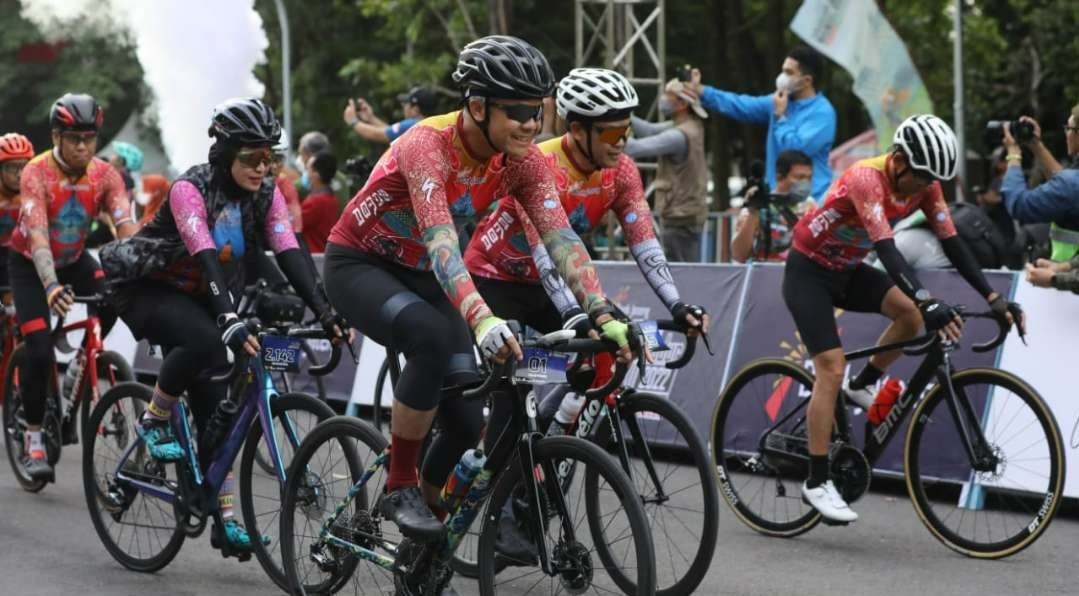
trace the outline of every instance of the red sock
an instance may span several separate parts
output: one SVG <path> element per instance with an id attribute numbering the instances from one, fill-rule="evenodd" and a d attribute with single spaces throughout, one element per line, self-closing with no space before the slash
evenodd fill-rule
<path id="1" fill-rule="evenodd" d="M 418 476 L 416 470 L 420 451 L 422 447 L 423 440 L 412 440 L 403 438 L 396 434 L 391 434 L 390 465 L 385 489 L 388 493 L 401 487 L 418 486 Z"/>

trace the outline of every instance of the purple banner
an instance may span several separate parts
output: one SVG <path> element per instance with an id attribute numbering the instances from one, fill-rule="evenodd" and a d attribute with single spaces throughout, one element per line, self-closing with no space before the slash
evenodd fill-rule
<path id="1" fill-rule="evenodd" d="M 782 296 L 783 265 L 762 264 L 752 266 L 727 378 L 733 377 L 740 368 L 754 359 L 768 357 L 785 359 L 812 371 L 812 361 L 798 335 Z M 967 305 L 973 313 L 988 310 L 985 301 L 955 272 L 943 270 L 919 271 L 919 278 L 934 296 L 950 304 Z M 850 351 L 875 345 L 889 321 L 881 315 L 847 312 L 836 309 L 837 322 L 844 349 Z M 952 354 L 952 362 L 957 369 L 975 366 L 995 366 L 1000 349 L 985 353 L 976 353 L 969 349 L 969 345 L 986 341 L 994 336 L 997 327 L 991 321 L 977 320 L 965 327 L 961 348 Z M 808 392 L 777 387 L 768 402 L 757 411 L 738 410 L 740 437 L 759 437 L 762 430 L 771 425 L 784 400 L 808 399 Z M 933 438 L 956 432 L 949 423 L 929 428 L 925 445 L 940 444 L 938 466 L 958 462 L 963 455 L 951 448 L 959 444 L 950 435 L 944 440 Z M 905 423 L 874 467 L 882 470 L 903 471 L 902 452 L 907 423 Z M 903 356 L 887 371 L 887 375 L 906 382 L 920 363 L 922 358 Z M 1015 275 L 1003 272 L 986 272 L 990 284 L 1003 295 L 1009 296 Z M 866 422 L 865 413 L 853 408 L 852 424 L 860 446 Z M 847 376 L 857 374 L 865 364 L 865 359 L 848 363 Z M 981 408 L 985 396 L 970 395 L 977 407 Z M 729 440 L 727 448 L 741 448 L 731 444 Z"/>

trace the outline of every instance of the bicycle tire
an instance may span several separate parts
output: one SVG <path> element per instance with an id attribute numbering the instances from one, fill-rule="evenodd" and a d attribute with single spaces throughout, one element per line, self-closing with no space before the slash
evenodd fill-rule
<path id="1" fill-rule="evenodd" d="M 635 558 L 628 566 L 638 570 L 633 582 L 621 582 L 616 575 L 609 576 L 614 586 L 628 594 L 647 595 L 655 594 L 655 564 L 652 538 L 643 504 L 636 497 L 636 491 L 617 463 L 595 444 L 573 437 L 540 438 L 533 445 L 533 457 L 545 477 L 553 474 L 559 463 L 572 459 L 580 463 L 575 468 L 583 470 L 593 470 L 611 486 L 611 494 L 619 501 L 614 512 L 624 514 L 632 545 L 627 545 Z M 521 480 L 521 467 L 511 463 L 496 480 L 483 521 L 478 551 L 480 595 L 491 596 L 497 592 L 496 575 L 499 569 L 494 548 L 503 506 Z M 592 562 L 586 546 L 579 542 L 582 535 L 592 535 L 589 530 L 582 528 L 576 533 L 578 541 L 567 546 L 561 543 L 564 536 L 559 535 L 558 546 L 551 545 L 552 561 L 556 565 L 567 560 L 559 558 L 558 549 L 568 550 L 575 555 L 576 567 L 563 567 L 560 576 L 550 578 L 550 582 L 581 582 L 584 569 L 588 571 L 588 586 L 576 585 L 571 593 L 578 593 L 591 587 L 595 589 L 594 576 L 596 572 L 609 570 Z M 526 571 L 521 581 L 536 586 L 541 582 L 534 582 L 536 570 Z M 563 529 L 563 522 L 551 520 L 546 528 Z M 521 567 L 506 567 L 500 575 L 506 584 L 505 575 Z M 577 513 L 567 511 L 570 523 L 582 517 Z M 567 496 L 567 507 L 572 509 L 573 496 Z M 565 584 L 554 584 L 550 591 L 560 588 L 565 589 Z M 578 511 L 584 495 L 578 494 L 577 503 Z"/>
<path id="2" fill-rule="evenodd" d="M 383 388 L 389 376 L 389 359 L 392 355 L 388 353 L 380 366 L 379 371 L 376 377 L 376 383 L 373 396 L 372 409 L 372 423 L 376 430 L 383 431 L 383 422 L 386 416 L 382 404 Z M 391 407 L 392 405 L 392 386 L 391 388 Z"/>
<path id="3" fill-rule="evenodd" d="M 161 549 L 146 556 L 133 555 L 125 550 L 112 535 L 104 517 L 105 507 L 111 507 L 114 511 L 107 511 L 110 518 L 118 524 L 117 513 L 121 516 L 130 511 L 138 512 L 139 507 L 133 507 L 136 499 L 156 499 L 136 490 L 131 491 L 121 487 L 116 490 L 132 501 L 124 505 L 104 501 L 98 482 L 95 460 L 95 446 L 101 444 L 107 446 L 108 437 L 117 436 L 115 452 L 121 453 L 133 441 L 139 441 L 133 428 L 143 408 L 147 407 L 152 397 L 152 389 L 136 382 L 124 382 L 116 385 L 100 398 L 90 417 L 88 428 L 92 430 L 83 442 L 83 460 L 82 465 L 84 493 L 91 520 L 100 540 L 114 559 L 126 568 L 140 572 L 155 572 L 167 566 L 178 553 L 186 537 L 172 505 L 165 504 L 167 511 L 158 510 L 162 515 L 162 524 L 171 523 L 171 534 L 167 539 L 156 541 Z M 149 453 L 140 449 L 140 462 L 135 462 L 133 468 L 142 471 L 149 463 Z M 131 410 L 124 415 L 121 402 L 128 399 L 132 401 Z M 122 415 L 122 421 L 104 421 L 107 415 Z M 148 539 L 137 539 L 134 545 L 151 544 L 156 542 Z M 116 467 L 107 465 L 101 467 L 111 472 Z M 146 524 L 135 524 L 136 531 Z M 109 424 L 121 425 L 110 430 Z M 149 507 L 142 507 L 150 514 Z"/>
<path id="4" fill-rule="evenodd" d="M 665 565 L 656 543 L 657 596 L 674 596 L 693 593 L 703 579 L 712 561 L 718 536 L 719 514 L 719 496 L 709 451 L 688 418 L 677 404 L 658 396 L 640 393 L 632 393 L 621 398 L 618 406 L 623 428 L 623 437 L 632 442 L 626 446 L 630 459 L 629 470 L 622 461 L 623 467 L 644 503 L 654 540 L 665 542 L 668 551 Z M 639 424 L 639 418 L 651 419 L 657 416 L 667 422 L 688 448 L 692 462 L 689 475 L 676 474 L 679 463 L 669 461 L 666 466 L 658 465 L 647 442 L 656 442 L 662 425 L 652 425 L 650 437 L 645 435 Z M 586 501 L 590 524 L 594 532 L 602 526 L 599 507 L 598 477 L 593 470 L 586 470 Z M 595 436 L 598 445 L 619 461 L 623 451 L 617 448 L 611 424 L 601 424 Z M 676 524 L 674 531 L 684 536 L 699 533 L 700 540 L 695 553 L 681 552 L 670 532 L 669 523 Z M 596 538 L 597 550 L 603 563 L 617 572 L 617 565 L 607 541 Z M 647 468 L 646 459 L 650 460 L 657 477 L 664 486 L 662 491 L 656 488 Z M 698 516 L 687 512 L 690 505 L 703 507 Z M 683 573 L 680 569 L 682 560 L 691 560 Z M 661 491 L 668 500 L 661 503 L 657 498 Z M 633 435 L 641 437 L 645 447 L 638 444 Z M 698 481 L 700 489 L 693 488 L 693 480 Z M 621 579 L 627 586 L 631 579 L 625 577 Z M 681 559 L 677 561 L 673 551 L 677 551 Z"/>
<path id="5" fill-rule="evenodd" d="M 803 368 L 785 360 L 765 358 L 753 361 L 741 369 L 722 391 L 713 411 L 711 440 L 720 493 L 741 522 L 761 534 L 777 537 L 794 537 L 809 531 L 821 521 L 821 514 L 801 501 L 800 487 L 804 472 L 782 471 L 764 461 L 757 448 L 762 432 L 771 425 L 769 411 L 765 409 L 769 404 L 769 399 L 779 395 L 780 408 L 790 402 L 791 388 L 799 387 L 798 392 L 809 396 L 815 378 Z M 737 479 L 746 474 L 763 477 L 775 483 L 774 496 L 783 503 L 785 512 L 789 512 L 791 506 L 797 507 L 796 514 L 784 520 L 767 519 L 748 505 L 745 492 L 739 488 Z M 779 375 L 780 379 L 770 386 L 771 393 L 766 398 L 758 395 L 749 395 L 767 375 Z M 733 423 L 732 428 L 726 428 L 731 415 L 744 418 Z M 763 502 L 767 488 L 762 485 L 759 493 Z M 751 493 L 748 502 L 755 500 L 756 493 Z M 740 400 L 739 395 L 744 389 L 747 395 Z M 778 516 L 778 504 L 775 510 Z"/>
<path id="6" fill-rule="evenodd" d="M 19 422 L 22 406 L 22 402 L 17 373 L 25 354 L 25 347 L 20 344 L 14 349 L 6 371 L 6 381 L 3 388 L 4 396 L 2 407 L 2 418 L 4 438 L 7 456 L 14 475 L 18 483 L 25 491 L 33 493 L 39 492 L 48 484 L 46 480 L 35 480 L 29 477 L 21 461 L 23 457 L 25 425 Z"/>
<path id="7" fill-rule="evenodd" d="M 296 517 L 310 518 L 313 513 L 323 517 L 340 504 L 340 498 L 331 495 L 321 473 L 312 470 L 312 459 L 323 445 L 331 441 L 338 441 L 348 469 L 345 490 L 358 480 L 364 472 L 359 453 L 351 441 L 362 443 L 371 454 L 383 453 L 389 447 L 386 438 L 366 422 L 350 416 L 335 416 L 321 423 L 306 436 L 295 453 L 288 473 L 282 506 L 280 538 L 282 565 L 290 590 L 296 594 L 319 595 L 336 593 L 351 579 L 361 561 L 348 554 L 339 559 L 339 568 L 317 583 L 307 584 L 307 577 L 297 566 L 298 561 L 309 553 L 309 548 L 297 547 L 297 541 L 303 538 L 297 531 L 306 532 L 308 528 L 297 528 Z M 373 504 L 367 497 L 366 486 L 353 502 L 353 514 L 368 510 Z M 306 489 L 320 481 L 319 502 L 312 505 L 309 500 L 314 492 Z M 383 593 L 385 589 L 375 586 L 375 593 Z M 392 588 L 394 579 L 389 575 L 388 586 Z M 295 473 L 303 468 L 304 474 Z"/>
<path id="8" fill-rule="evenodd" d="M 280 524 L 276 522 L 280 512 L 280 499 L 283 493 L 282 487 L 277 483 L 275 468 L 271 465 L 268 482 L 275 490 L 268 489 L 271 494 L 255 494 L 255 466 L 261 467 L 259 457 L 263 436 L 262 425 L 256 420 L 249 431 L 241 454 L 239 483 L 241 508 L 245 528 L 251 536 L 271 535 L 271 543 L 267 546 L 260 540 L 252 540 L 253 551 L 263 569 L 275 584 L 287 592 L 290 586 L 279 561 L 274 557 L 279 557 L 279 534 Z M 314 416 L 317 421 L 321 422 L 334 416 L 334 412 L 328 405 L 311 395 L 295 393 L 280 395 L 271 400 L 271 415 L 276 420 L 282 414 L 293 411 L 303 411 Z M 286 471 L 292 455 L 298 447 L 298 443 L 289 447 L 291 436 L 284 441 L 278 441 Z M 271 511 L 256 512 L 255 496 L 268 501 L 276 499 L 278 506 L 276 515 Z M 259 523 L 259 517 L 274 516 L 263 523 Z M 304 435 L 298 432 L 301 442 Z"/>
<path id="9" fill-rule="evenodd" d="M 99 397 L 120 382 L 128 382 L 135 381 L 135 376 L 132 367 L 121 355 L 113 351 L 103 351 L 98 353 L 96 362 L 99 387 Z M 94 403 L 93 396 L 88 383 L 83 382 L 80 400 L 80 436 L 85 438 L 89 420 Z M 103 381 L 110 384 L 104 392 L 100 391 L 100 385 Z"/>
<path id="10" fill-rule="evenodd" d="M 1034 543 L 1047 529 L 1062 501 L 1065 476 L 1065 455 L 1060 431 L 1048 406 L 1031 386 L 1015 375 L 998 369 L 974 368 L 957 372 L 950 377 L 953 387 L 969 397 L 977 392 L 969 388 L 980 383 L 994 387 L 987 393 L 992 399 L 992 408 L 978 424 L 1001 461 L 991 474 L 969 470 L 970 478 L 978 477 L 983 504 L 953 508 L 962 511 L 958 528 L 951 528 L 946 523 L 951 515 L 941 517 L 934 505 L 935 498 L 929 493 L 939 491 L 943 484 L 939 471 L 931 477 L 921 472 L 931 464 L 922 457 L 922 441 L 935 425 L 955 429 L 955 421 L 944 390 L 938 385 L 917 405 L 908 431 L 904 453 L 907 488 L 918 516 L 934 536 L 951 549 L 974 558 L 996 559 L 1013 555 Z M 973 508 L 974 525 L 980 509 L 989 523 L 996 512 L 1005 529 L 1012 525 L 1019 530 L 1015 535 L 994 537 L 992 530 L 986 532 L 987 543 L 979 541 L 976 527 L 972 537 L 960 535 L 966 512 Z M 1036 424 L 1044 436 L 1046 461 L 1038 464 L 1030 449 L 1042 452 L 1024 431 Z M 1026 422 L 1014 423 L 1020 410 L 1011 406 L 1001 390 L 1007 390 L 1031 410 Z M 1016 489 L 1019 479 L 1031 474 L 1039 475 L 1047 471 L 1045 485 Z M 926 441 L 936 464 L 945 459 L 945 449 L 938 437 Z M 1034 517 L 1009 520 L 1008 514 L 1015 509 L 1025 509 Z M 971 464 L 964 450 L 955 471 L 960 472 Z M 1014 440 L 1018 440 L 1017 451 L 1003 451 Z M 1013 418 L 1001 423 L 1006 412 L 1011 412 Z M 1005 477 L 1010 467 L 1019 474 Z M 990 502 L 996 511 L 981 507 Z M 1021 452 L 1022 460 L 1011 457 Z M 997 429 L 1005 440 L 997 439 Z M 966 494 L 971 505 L 971 489 Z M 937 410 L 941 404 L 947 407 Z"/>

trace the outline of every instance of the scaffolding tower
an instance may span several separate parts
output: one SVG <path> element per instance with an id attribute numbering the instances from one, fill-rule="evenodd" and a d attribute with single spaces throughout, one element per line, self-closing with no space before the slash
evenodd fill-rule
<path id="1" fill-rule="evenodd" d="M 653 93 L 644 93 L 645 97 L 652 97 L 647 113 L 650 117 L 656 114 L 658 102 L 666 77 L 665 0 L 575 0 L 575 56 L 577 66 L 600 66 L 621 72 L 640 91 L 655 89 Z"/>

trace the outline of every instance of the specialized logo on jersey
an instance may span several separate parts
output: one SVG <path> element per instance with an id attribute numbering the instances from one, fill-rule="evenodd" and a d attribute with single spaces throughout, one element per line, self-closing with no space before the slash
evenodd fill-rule
<path id="1" fill-rule="evenodd" d="M 424 193 L 425 201 L 429 203 L 431 200 L 431 194 L 437 187 L 436 183 L 430 179 L 426 179 L 422 185 L 420 190 Z"/>

